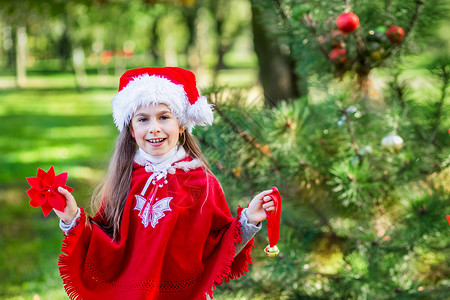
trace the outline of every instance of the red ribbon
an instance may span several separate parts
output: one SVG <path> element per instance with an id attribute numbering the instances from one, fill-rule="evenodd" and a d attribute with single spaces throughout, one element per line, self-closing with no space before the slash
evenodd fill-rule
<path id="1" fill-rule="evenodd" d="M 268 235 L 270 244 L 270 248 L 274 246 L 278 243 L 279 239 L 280 225 L 281 210 L 281 206 L 282 202 L 280 194 L 277 188 L 275 186 L 271 188 L 272 192 L 267 196 L 270 196 L 274 202 L 275 206 L 275 211 L 266 211 L 268 218 L 266 225 L 268 229 Z"/>

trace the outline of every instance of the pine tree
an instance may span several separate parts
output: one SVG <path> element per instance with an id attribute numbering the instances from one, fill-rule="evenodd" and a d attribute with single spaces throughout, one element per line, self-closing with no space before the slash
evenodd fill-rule
<path id="1" fill-rule="evenodd" d="M 431 29 L 447 7 L 437 1 L 359 1 L 354 3 L 338 1 L 257 1 L 267 14 L 266 22 L 273 25 L 281 35 L 280 42 L 287 45 L 301 75 L 309 77 L 310 91 L 308 96 L 282 103 L 275 108 L 266 109 L 260 102 L 247 103 L 247 91 L 216 88 L 205 91 L 216 106 L 217 120 L 213 130 L 200 130 L 196 132 L 210 161 L 223 184 L 228 199 L 243 206 L 242 194 L 250 196 L 262 188 L 277 185 L 283 197 L 282 227 L 279 246 L 282 254 L 276 259 L 263 258 L 262 250 L 267 242 L 262 233 L 257 236 L 257 262 L 247 279 L 233 283 L 246 288 L 246 296 L 255 298 L 288 299 L 311 298 L 332 299 L 444 299 L 450 292 L 450 233 L 445 214 L 450 215 L 450 154 L 448 89 L 450 77 L 450 60 L 447 53 L 438 53 L 433 56 L 411 56 L 414 51 L 420 52 L 431 38 Z M 354 32 L 340 35 L 338 46 L 333 46 L 336 18 L 345 11 L 353 11 L 359 18 L 359 26 Z M 401 40 L 391 40 L 386 32 L 391 25 L 404 28 Z M 345 59 L 338 61 L 329 54 L 334 49 L 346 49 Z M 383 82 L 383 86 L 376 86 L 372 82 Z"/>

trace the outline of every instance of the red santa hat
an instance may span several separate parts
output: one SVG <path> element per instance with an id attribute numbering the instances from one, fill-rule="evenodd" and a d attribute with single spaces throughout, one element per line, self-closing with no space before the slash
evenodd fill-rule
<path id="1" fill-rule="evenodd" d="M 166 104 L 174 115 L 176 116 L 181 126 L 187 129 L 191 132 L 195 125 L 203 126 L 212 124 L 213 120 L 213 112 L 210 104 L 208 104 L 205 96 L 200 96 L 196 86 L 196 79 L 194 74 L 190 71 L 176 67 L 147 67 L 134 69 L 127 71 L 121 76 L 120 80 L 118 93 L 112 100 L 112 105 L 114 121 L 120 132 L 128 126 L 136 110 L 141 106 L 147 106 L 151 104 Z"/>

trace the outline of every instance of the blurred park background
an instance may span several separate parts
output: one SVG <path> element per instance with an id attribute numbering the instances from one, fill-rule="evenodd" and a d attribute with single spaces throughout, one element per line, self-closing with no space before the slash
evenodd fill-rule
<path id="1" fill-rule="evenodd" d="M 192 69 L 197 75 L 199 88 L 216 107 L 214 125 L 209 128 L 196 128 L 194 132 L 223 187 L 232 211 L 239 205 L 245 205 L 257 191 L 277 185 L 283 198 L 282 224 L 279 247 L 282 253 L 275 259 L 265 257 L 263 250 L 268 243 L 265 226 L 256 239 L 253 264 L 247 276 L 217 288 L 214 299 L 448 299 L 450 292 L 450 228 L 445 216 L 450 214 L 450 110 L 448 88 L 450 78 L 449 1 L 427 0 L 296 1 L 292 0 L 128 0 L 30 0 L 0 1 L 0 299 L 67 299 L 58 273 L 57 262 L 62 236 L 55 214 L 44 218 L 39 208 L 29 207 L 27 176 L 35 176 L 38 167 L 47 170 L 53 165 L 57 173 L 69 172 L 68 185 L 74 188 L 75 198 L 89 211 L 90 194 L 105 172 L 117 132 L 112 122 L 110 101 L 116 92 L 120 75 L 127 69 L 146 66 L 178 66 Z M 353 32 L 343 32 L 336 27 L 336 17 L 350 10 L 359 17 L 359 27 Z"/>

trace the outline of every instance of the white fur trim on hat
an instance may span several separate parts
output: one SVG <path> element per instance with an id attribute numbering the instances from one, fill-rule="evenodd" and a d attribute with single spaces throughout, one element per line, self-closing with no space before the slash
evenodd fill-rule
<path id="1" fill-rule="evenodd" d="M 208 104 L 207 100 L 205 96 L 199 96 L 198 100 L 193 104 L 188 107 L 187 112 L 187 117 L 198 125 L 211 125 L 213 122 L 214 116 L 212 110 L 212 105 Z"/>
<path id="2" fill-rule="evenodd" d="M 128 126 L 136 110 L 141 106 L 147 106 L 151 104 L 166 104 L 174 115 L 178 120 L 181 126 L 188 129 L 190 133 L 195 125 L 211 125 L 213 121 L 213 114 L 211 105 L 208 104 L 205 96 L 200 96 L 195 103 L 191 105 L 184 89 L 183 85 L 174 83 L 168 79 L 155 75 L 142 74 L 132 80 L 120 91 L 116 95 L 112 100 L 112 105 L 114 122 L 119 130 L 121 131 Z"/>
<path id="3" fill-rule="evenodd" d="M 150 76 L 147 74 L 143 74 L 131 81 L 112 99 L 113 115 L 114 121 L 119 131 L 128 126 L 136 110 L 141 106 L 147 106 L 151 104 L 166 104 L 182 126 L 186 123 L 185 112 L 188 102 L 183 86 L 174 84 L 168 79 L 157 76 Z"/>

